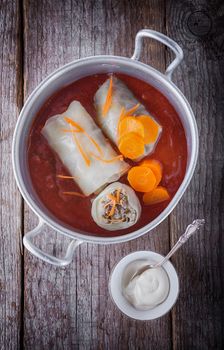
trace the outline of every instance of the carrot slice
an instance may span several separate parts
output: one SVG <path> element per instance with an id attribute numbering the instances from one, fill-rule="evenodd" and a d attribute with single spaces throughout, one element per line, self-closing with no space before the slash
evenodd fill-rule
<path id="1" fill-rule="evenodd" d="M 149 205 L 160 203 L 169 199 L 170 199 L 170 196 L 166 188 L 162 187 L 163 186 L 159 186 L 152 191 L 144 194 L 143 196 L 143 200 L 144 204 Z"/>
<path id="2" fill-rule="evenodd" d="M 121 153 L 126 157 L 130 159 L 135 159 L 143 155 L 144 153 L 144 142 L 142 137 L 141 137 L 137 134 L 133 132 L 131 132 L 124 135 L 120 139 L 118 147 Z"/>
<path id="3" fill-rule="evenodd" d="M 122 138 L 122 136 L 128 133 L 133 132 L 137 134 L 141 137 L 144 138 L 144 128 L 142 124 L 137 118 L 129 116 L 122 119 L 119 123 L 118 130 L 119 138 Z"/>
<path id="4" fill-rule="evenodd" d="M 156 185 L 157 187 L 162 178 L 162 167 L 161 163 L 157 160 L 153 159 L 147 159 L 142 162 L 141 163 L 140 165 L 148 167 L 152 170 L 156 178 Z"/>
<path id="5" fill-rule="evenodd" d="M 159 133 L 159 126 L 154 120 L 154 119 L 149 116 L 145 115 L 140 115 L 142 116 L 138 116 L 137 118 L 142 124 L 144 128 L 144 140 L 145 144 L 151 143 L 156 141 L 157 138 Z"/>
<path id="6" fill-rule="evenodd" d="M 132 188 L 140 192 L 148 192 L 152 191 L 155 187 L 156 183 L 156 178 L 154 174 L 150 168 L 149 167 L 141 166 L 134 166 L 136 167 L 132 167 L 128 173 L 128 180 Z"/>
<path id="7" fill-rule="evenodd" d="M 112 92 L 113 84 L 112 75 L 110 78 L 109 88 L 108 89 L 106 100 L 103 107 L 103 117 L 105 117 L 109 110 L 111 106 L 112 102 Z"/>

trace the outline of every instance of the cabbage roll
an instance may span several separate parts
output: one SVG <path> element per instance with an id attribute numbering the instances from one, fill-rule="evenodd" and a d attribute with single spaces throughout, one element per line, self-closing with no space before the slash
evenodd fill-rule
<path id="1" fill-rule="evenodd" d="M 129 166 L 116 152 L 112 147 L 92 118 L 78 101 L 73 101 L 65 112 L 51 117 L 47 121 L 41 132 L 48 142 L 51 148 L 56 152 L 60 159 L 82 191 L 87 196 L 95 192 L 104 185 L 117 180 L 128 170 Z"/>
<path id="2" fill-rule="evenodd" d="M 158 122 L 151 116 L 144 106 L 145 105 L 140 104 L 133 94 L 123 82 L 114 76 L 113 77 L 112 99 L 112 103 L 106 115 L 103 115 L 103 109 L 106 99 L 110 83 L 110 79 L 107 79 L 103 84 L 97 91 L 94 97 L 94 102 L 97 113 L 97 119 L 98 123 L 103 131 L 116 146 L 118 146 L 118 129 L 119 119 L 121 115 L 123 107 L 127 111 L 139 104 L 139 105 L 133 116 L 137 118 L 142 115 L 147 116 L 153 120 L 158 126 L 158 132 L 157 137 L 155 141 L 147 144 L 145 144 L 145 150 L 143 156 L 133 160 L 137 161 L 148 155 L 153 152 L 159 139 L 162 129 Z"/>
<path id="3" fill-rule="evenodd" d="M 141 212 L 141 206 L 138 198 L 135 193 L 133 189 L 127 185 L 117 182 L 115 182 L 104 189 L 94 200 L 92 204 L 92 209 L 91 213 L 93 218 L 97 225 L 103 228 L 111 231 L 125 229 L 135 224 L 138 220 L 140 216 Z"/>

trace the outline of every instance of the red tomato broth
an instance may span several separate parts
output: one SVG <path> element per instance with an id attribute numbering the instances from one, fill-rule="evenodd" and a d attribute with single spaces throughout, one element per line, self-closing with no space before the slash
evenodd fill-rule
<path id="1" fill-rule="evenodd" d="M 28 163 L 31 179 L 35 190 L 42 202 L 49 211 L 69 228 L 75 230 L 81 230 L 93 235 L 106 236 L 110 237 L 129 233 L 146 225 L 159 215 L 167 206 L 169 201 L 154 205 L 148 206 L 144 205 L 142 199 L 142 193 L 137 193 L 142 207 L 142 213 L 138 222 L 130 228 L 116 231 L 108 231 L 97 226 L 91 216 L 91 200 L 94 196 L 82 198 L 62 193 L 68 191 L 82 192 L 72 179 L 62 179 L 57 177 L 57 175 L 70 175 L 58 157 L 50 147 L 41 132 L 46 120 L 56 114 L 63 113 L 68 107 L 73 100 L 78 100 L 93 118 L 96 119 L 96 112 L 94 106 L 93 99 L 97 90 L 108 77 L 106 74 L 99 74 L 83 78 L 63 88 L 54 95 L 46 102 L 38 113 L 31 128 L 28 146 Z M 166 98 L 157 90 L 148 84 L 136 78 L 121 74 L 116 74 L 130 89 L 139 101 L 143 103 L 149 112 L 153 115 L 163 128 L 161 136 L 154 152 L 146 158 L 158 159 L 163 165 L 163 174 L 161 185 L 166 187 L 170 195 L 170 201 L 177 191 L 185 175 L 187 159 L 187 143 L 185 133 L 180 120 L 175 110 Z M 127 184 L 127 173 L 119 181 Z M 136 164 L 129 161 L 131 165 Z"/>

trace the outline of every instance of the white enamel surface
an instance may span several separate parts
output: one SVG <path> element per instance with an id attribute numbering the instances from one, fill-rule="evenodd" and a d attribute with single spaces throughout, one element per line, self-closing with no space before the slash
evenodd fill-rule
<path id="1" fill-rule="evenodd" d="M 128 88 L 119 78 L 113 77 L 113 87 L 112 104 L 105 118 L 102 113 L 104 104 L 106 100 L 110 79 L 106 80 L 97 91 L 94 98 L 95 105 L 97 112 L 97 118 L 98 122 L 102 129 L 114 144 L 118 146 L 118 129 L 119 119 L 123 106 L 127 110 L 135 106 L 139 102 Z M 136 160 L 136 161 L 151 153 L 155 148 L 162 130 L 161 126 L 157 123 L 159 128 L 158 132 L 158 136 L 155 142 L 145 145 L 145 152 L 144 156 Z M 141 103 L 139 107 L 134 114 L 137 118 L 138 115 L 148 115 L 157 122 L 149 113 Z"/>
<path id="2" fill-rule="evenodd" d="M 126 256 L 121 260 L 118 263 L 114 268 L 111 274 L 109 282 L 109 289 L 112 299 L 121 312 L 130 317 L 137 320 L 152 320 L 160 317 L 166 314 L 172 308 L 176 301 L 179 293 L 179 282 L 177 274 L 173 266 L 169 260 L 163 266 L 169 280 L 169 291 L 167 296 L 163 302 L 151 309 L 147 310 L 138 310 L 127 300 L 123 294 L 123 282 L 124 274 L 125 270 L 130 263 L 143 260 L 148 261 L 155 263 L 162 260 L 163 256 L 157 253 L 149 251 L 137 251 Z"/>
<path id="3" fill-rule="evenodd" d="M 70 118 L 86 131 L 97 143 L 102 149 L 104 159 L 110 159 L 118 155 L 117 154 L 106 140 L 99 127 L 95 123 L 92 118 L 78 101 L 73 101 L 64 113 L 49 118 L 41 132 L 47 140 L 52 149 L 56 152 L 61 160 L 68 170 L 71 175 L 75 177 L 75 180 L 85 195 L 89 195 L 96 191 L 105 184 L 118 180 L 123 173 L 129 168 L 128 164 L 121 160 L 110 163 L 105 163 L 90 156 L 90 166 L 87 165 L 83 157 L 79 151 L 75 142 L 73 134 L 68 132 L 64 132 L 63 129 L 70 129 L 69 124 L 65 121 L 64 117 Z M 92 143 L 84 133 L 76 133 L 76 136 L 84 151 L 88 154 L 92 152 L 98 155 L 97 150 Z"/>
<path id="4" fill-rule="evenodd" d="M 91 214 L 93 218 L 97 225 L 107 230 L 113 231 L 127 228 L 134 225 L 138 220 L 141 214 L 141 206 L 139 200 L 134 191 L 131 187 L 126 185 L 119 182 L 115 182 L 104 189 L 94 200 L 92 204 L 92 209 Z M 104 219 L 102 215 L 104 214 L 104 205 L 101 201 L 106 198 L 108 195 L 119 189 L 128 197 L 129 207 L 131 211 L 135 214 L 130 216 L 130 222 L 107 223 L 107 220 Z"/>
<path id="5" fill-rule="evenodd" d="M 142 268 L 147 265 L 148 261 L 142 260 L 140 261 L 135 261 L 129 264 L 124 271 L 123 276 L 123 294 L 128 301 L 138 310 L 146 310 L 151 309 L 155 307 L 161 303 L 166 299 L 169 292 L 169 279 L 167 274 L 163 267 L 153 269 L 153 268 L 147 270 L 143 272 L 143 273 L 132 278 L 132 276 Z M 152 263 L 151 261 L 148 262 Z"/>

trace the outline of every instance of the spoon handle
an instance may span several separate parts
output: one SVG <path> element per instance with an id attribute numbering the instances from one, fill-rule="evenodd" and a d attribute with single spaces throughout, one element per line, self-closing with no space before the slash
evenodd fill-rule
<path id="1" fill-rule="evenodd" d="M 165 256 L 163 260 L 152 267 L 159 267 L 163 265 L 185 242 L 186 244 L 186 242 L 200 227 L 201 226 L 205 223 L 205 220 L 203 219 L 197 219 L 193 221 L 192 224 L 188 225 L 184 233 L 185 234 L 182 234 L 177 242 L 172 248 L 169 253 Z"/>

